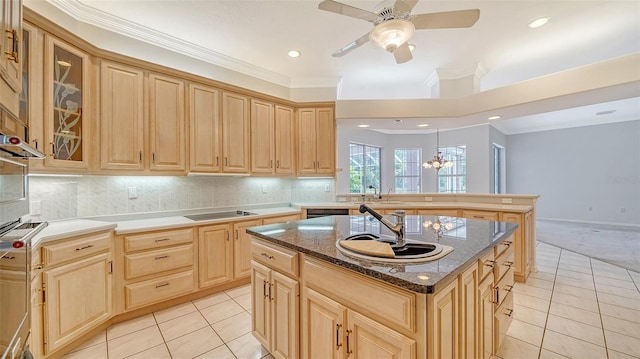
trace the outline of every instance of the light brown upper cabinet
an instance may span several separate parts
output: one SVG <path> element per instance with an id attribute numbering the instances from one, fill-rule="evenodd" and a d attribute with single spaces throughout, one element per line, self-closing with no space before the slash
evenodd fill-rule
<path id="1" fill-rule="evenodd" d="M 286 175 L 295 173 L 294 160 L 294 130 L 293 126 L 294 112 L 292 108 L 282 106 L 259 100 L 251 99 L 251 135 L 252 173 L 257 174 L 281 174 Z"/>
<path id="2" fill-rule="evenodd" d="M 140 171 L 146 169 L 156 172 L 180 174 L 186 171 L 185 97 L 184 82 L 176 78 L 153 73 L 148 74 L 141 69 L 103 60 L 101 64 L 100 115 L 100 167 L 104 170 L 135 170 Z M 148 131 L 148 145 L 145 144 L 145 131 Z M 145 79 L 147 83 L 145 94 Z"/>
<path id="3" fill-rule="evenodd" d="M 189 172 L 195 172 L 216 173 L 221 171 L 221 145 L 220 100 L 220 91 L 214 88 L 197 84 L 189 84 L 189 110 L 190 132 L 190 161 Z"/>
<path id="4" fill-rule="evenodd" d="M 149 135 L 151 158 L 150 169 L 162 171 L 186 171 L 186 165 L 185 109 L 184 111 L 185 99 L 184 82 L 176 78 L 151 73 L 149 77 L 149 106 L 150 110 L 149 119 L 150 128 Z"/>
<path id="5" fill-rule="evenodd" d="M 21 92 L 22 82 L 22 0 L 2 0 L 0 11 L 0 32 L 3 34 L 0 40 L 0 77 L 3 81 L 0 82 L 0 103 L 15 116 L 18 117 L 19 107 L 19 96 Z"/>
<path id="6" fill-rule="evenodd" d="M 89 161 L 89 140 L 90 108 L 89 55 L 51 36 L 45 35 L 44 88 L 44 128 L 45 144 L 42 151 L 46 153 L 45 166 L 70 169 L 81 172 L 86 171 Z"/>
<path id="7" fill-rule="evenodd" d="M 222 92 L 222 131 L 223 135 L 222 148 L 223 159 L 222 164 L 223 172 L 232 173 L 249 173 L 249 153 L 250 149 L 249 136 L 249 129 L 250 125 L 249 116 L 249 99 L 245 96 L 240 95 L 228 92 Z"/>
<path id="8" fill-rule="evenodd" d="M 101 67 L 100 135 L 101 139 L 100 153 L 101 159 L 101 169 L 144 170 L 143 156 L 144 140 L 144 74 L 142 70 L 120 64 L 103 61 Z"/>
<path id="9" fill-rule="evenodd" d="M 335 173 L 335 121 L 333 108 L 301 108 L 298 112 L 298 164 L 297 171 L 298 175 L 310 175 L 333 176 Z"/>

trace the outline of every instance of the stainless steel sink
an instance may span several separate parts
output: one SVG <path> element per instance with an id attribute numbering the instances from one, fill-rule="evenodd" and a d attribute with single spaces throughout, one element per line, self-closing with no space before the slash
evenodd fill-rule
<path id="1" fill-rule="evenodd" d="M 410 239 L 406 239 L 406 244 L 401 247 L 396 247 L 392 246 L 392 249 L 395 254 L 395 258 L 383 257 L 357 252 L 351 249 L 343 247 L 341 241 L 359 240 L 373 240 L 391 244 L 395 243 L 394 238 L 390 236 L 367 233 L 359 233 L 337 241 L 336 246 L 341 252 L 347 255 L 361 259 L 376 261 L 395 263 L 409 263 L 430 261 L 439 259 L 453 251 L 453 247 L 448 246 L 437 243 L 419 241 Z"/>
<path id="2" fill-rule="evenodd" d="M 186 215 L 183 217 L 196 221 L 209 220 L 218 219 L 231 218 L 247 216 L 251 215 L 255 215 L 255 213 L 245 211 L 237 210 L 238 211 L 222 212 L 218 212 L 201 214 L 191 215 Z"/>

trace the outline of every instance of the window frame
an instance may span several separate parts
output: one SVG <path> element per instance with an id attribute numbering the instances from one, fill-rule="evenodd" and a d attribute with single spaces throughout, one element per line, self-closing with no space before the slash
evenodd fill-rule
<path id="1" fill-rule="evenodd" d="M 394 148 L 394 184 L 393 188 L 395 193 L 421 193 L 422 183 L 422 148 Z M 416 167 L 414 172 L 418 175 L 398 175 L 398 160 L 397 151 L 415 151 L 417 155 L 417 159 L 415 163 Z M 408 179 L 410 178 L 416 178 L 417 188 L 413 191 L 399 190 L 398 183 L 398 179 Z M 405 152 L 405 156 L 409 156 L 407 152 Z M 405 164 L 408 162 L 399 162 Z"/>
<path id="2" fill-rule="evenodd" d="M 466 150 L 466 145 L 458 145 L 452 146 L 438 147 L 438 151 L 445 160 L 453 162 L 453 166 L 449 167 L 444 167 L 437 172 L 437 181 L 436 185 L 437 189 L 437 193 L 466 193 L 466 177 L 467 173 L 466 166 L 466 159 L 467 155 Z M 441 181 L 444 179 L 447 184 L 445 186 L 445 191 L 442 190 Z"/>
<path id="3" fill-rule="evenodd" d="M 368 186 L 373 185 L 379 192 L 381 188 L 382 160 L 382 147 L 374 145 L 366 144 L 355 142 L 349 142 L 349 193 L 354 193 L 365 194 L 372 191 L 368 191 Z M 352 146 L 356 146 L 361 147 L 363 156 L 362 157 L 362 165 L 361 163 L 362 170 L 359 175 L 360 181 L 360 192 L 354 191 L 353 183 L 354 173 L 352 163 L 353 159 Z M 378 163 L 377 164 L 377 175 L 376 177 L 377 181 L 372 181 L 375 183 L 368 183 L 366 173 L 368 168 L 373 166 L 367 166 L 365 157 L 369 150 L 377 150 Z"/>

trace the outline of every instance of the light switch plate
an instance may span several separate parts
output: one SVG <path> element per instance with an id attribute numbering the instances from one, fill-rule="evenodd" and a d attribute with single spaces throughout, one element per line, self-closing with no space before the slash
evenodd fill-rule
<path id="1" fill-rule="evenodd" d="M 137 188 L 135 187 L 128 187 L 128 198 L 130 199 L 134 199 L 138 197 L 137 192 Z"/>

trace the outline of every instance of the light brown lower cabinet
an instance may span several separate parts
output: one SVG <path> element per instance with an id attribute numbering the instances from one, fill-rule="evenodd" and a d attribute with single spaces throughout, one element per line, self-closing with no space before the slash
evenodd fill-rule
<path id="1" fill-rule="evenodd" d="M 252 328 L 254 336 L 271 354 L 275 358 L 299 358 L 298 342 L 299 320 L 299 286 L 298 281 L 255 261 L 252 261 Z"/>
<path id="2" fill-rule="evenodd" d="M 234 279 L 248 278 L 251 274 L 251 236 L 246 233 L 246 229 L 250 227 L 262 225 L 262 219 L 257 219 L 254 220 L 233 223 L 233 267 Z"/>
<path id="3" fill-rule="evenodd" d="M 415 341 L 331 299 L 309 288 L 305 288 L 305 324 L 303 328 L 304 344 L 303 358 L 321 358 L 336 359 L 348 357 L 353 358 L 393 358 L 404 359 L 415 358 L 416 345 Z"/>
<path id="4" fill-rule="evenodd" d="M 100 253 L 84 257 L 80 254 L 86 246 L 81 238 L 63 244 L 72 244 L 78 254 L 79 259 L 71 259 L 59 265 L 46 266 L 42 272 L 43 304 L 43 332 L 44 354 L 51 352 L 70 342 L 96 326 L 109 319 L 112 313 L 112 272 L 111 253 L 107 250 Z M 110 241 L 110 234 L 105 234 L 106 240 Z M 52 252 L 57 252 L 57 248 L 53 248 Z"/>

